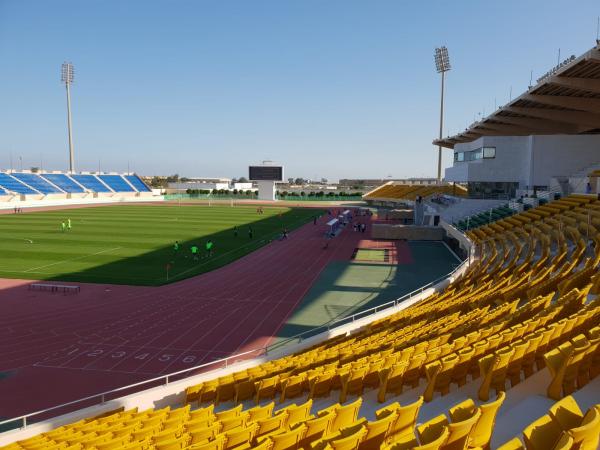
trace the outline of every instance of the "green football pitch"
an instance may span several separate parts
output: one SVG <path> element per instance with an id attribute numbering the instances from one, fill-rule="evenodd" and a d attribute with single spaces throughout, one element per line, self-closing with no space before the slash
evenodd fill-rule
<path id="1" fill-rule="evenodd" d="M 142 285 L 159 285 L 187 278 L 225 265 L 265 245 L 271 240 L 278 238 L 284 228 L 292 230 L 312 220 L 320 211 L 315 209 L 268 207 L 259 215 L 255 207 L 235 206 L 117 205 L 109 206 L 0 215 L 0 277 L 30 279 Z M 205 242 L 212 239 L 214 254 L 210 257 L 205 256 Z M 200 256 L 197 261 L 192 257 L 190 248 L 194 243 L 200 248 Z M 71 219 L 72 230 L 61 231 L 61 222 Z M 176 239 L 181 245 L 177 254 L 172 247 Z M 248 229 L 253 229 L 253 239 L 249 237 Z M 236 238 L 233 230 L 237 226 L 239 232 Z M 167 280 L 167 265 L 170 274 Z"/>

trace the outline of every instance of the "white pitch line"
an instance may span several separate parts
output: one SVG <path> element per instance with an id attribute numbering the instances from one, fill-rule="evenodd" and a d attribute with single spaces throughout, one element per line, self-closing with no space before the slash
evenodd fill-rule
<path id="1" fill-rule="evenodd" d="M 116 247 L 114 248 L 107 249 L 91 254 L 85 255 L 78 257 L 64 260 L 49 264 L 32 268 L 24 271 L 24 273 L 25 273 L 41 269 L 60 264 L 68 262 L 70 262 L 82 259 L 100 254 L 111 251 L 117 250 L 123 247 Z"/>

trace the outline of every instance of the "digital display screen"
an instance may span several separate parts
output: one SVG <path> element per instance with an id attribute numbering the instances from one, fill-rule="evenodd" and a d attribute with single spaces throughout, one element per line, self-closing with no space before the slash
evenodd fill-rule
<path id="1" fill-rule="evenodd" d="M 283 181 L 283 166 L 249 166 L 249 180 L 254 181 Z"/>

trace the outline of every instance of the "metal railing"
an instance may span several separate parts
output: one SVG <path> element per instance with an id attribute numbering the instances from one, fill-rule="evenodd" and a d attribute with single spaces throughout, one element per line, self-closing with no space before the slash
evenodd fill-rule
<path id="1" fill-rule="evenodd" d="M 250 355 L 257 357 L 267 355 L 275 349 L 280 349 L 288 345 L 300 343 L 306 339 L 330 331 L 335 328 L 375 314 L 384 310 L 393 308 L 417 295 L 421 295 L 424 291 L 449 278 L 466 266 L 470 265 L 470 259 L 466 258 L 450 272 L 392 301 L 367 309 L 359 311 L 351 315 L 339 319 L 335 319 L 325 324 L 313 328 L 304 332 L 266 346 L 257 348 L 182 370 L 92 395 L 38 411 L 0 421 L 0 430 L 7 431 L 19 428 L 26 428 L 33 423 L 31 419 L 37 417 L 45 420 L 86 407 L 101 405 L 110 400 L 119 398 L 119 394 L 134 390 L 130 394 L 138 393 L 145 389 L 135 389 L 143 386 L 144 388 L 166 386 L 175 379 L 183 379 L 188 376 L 200 373 L 211 367 L 216 368 L 226 368 L 245 359 Z M 79 404 L 77 408 L 68 408 Z"/>

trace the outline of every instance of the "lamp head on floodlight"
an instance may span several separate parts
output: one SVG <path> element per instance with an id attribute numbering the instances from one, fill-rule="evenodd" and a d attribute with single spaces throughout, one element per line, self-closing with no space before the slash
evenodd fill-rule
<path id="1" fill-rule="evenodd" d="M 450 70 L 451 68 L 447 47 L 443 46 L 435 49 L 435 53 L 434 57 L 435 59 L 436 69 L 438 73 L 442 73 Z"/>
<path id="2" fill-rule="evenodd" d="M 62 65 L 61 70 L 61 82 L 65 84 L 71 84 L 73 83 L 74 75 L 74 69 L 72 63 L 68 62 L 64 62 Z"/>

